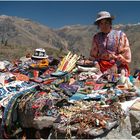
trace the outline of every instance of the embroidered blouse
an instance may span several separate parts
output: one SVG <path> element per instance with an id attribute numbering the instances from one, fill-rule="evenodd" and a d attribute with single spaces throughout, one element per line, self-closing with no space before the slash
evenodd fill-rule
<path id="1" fill-rule="evenodd" d="M 129 42 L 125 33 L 121 31 L 113 30 L 112 30 L 108 33 L 106 33 L 100 32 L 94 35 L 92 45 L 91 51 L 90 52 L 90 56 L 96 58 L 94 59 L 98 61 L 101 60 L 105 60 L 109 61 L 112 60 L 112 55 L 110 54 L 114 54 L 117 55 L 117 61 L 121 62 L 122 63 L 130 63 L 131 61 L 131 51 L 129 46 Z"/>

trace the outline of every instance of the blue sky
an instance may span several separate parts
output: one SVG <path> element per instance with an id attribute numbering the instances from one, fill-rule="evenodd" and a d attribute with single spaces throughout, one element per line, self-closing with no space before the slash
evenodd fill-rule
<path id="1" fill-rule="evenodd" d="M 118 23 L 126 24 L 131 23 L 131 24 L 140 22 L 140 1 L 0 1 L 0 15 L 4 15 L 15 16 L 23 18 L 28 18 L 35 21 L 48 26 L 48 27 L 55 28 L 59 28 L 68 25 L 73 25 L 77 24 L 86 25 L 91 25 L 94 21 L 98 12 L 102 10 L 106 10 L 116 16 L 116 19 L 112 22 L 115 24 L 120 24 Z"/>

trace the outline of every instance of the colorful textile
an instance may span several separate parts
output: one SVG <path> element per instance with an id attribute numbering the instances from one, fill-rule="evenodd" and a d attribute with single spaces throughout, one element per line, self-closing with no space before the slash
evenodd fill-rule
<path id="1" fill-rule="evenodd" d="M 2 99 L 9 94 L 7 90 L 3 87 L 0 87 L 0 101 Z"/>
<path id="2" fill-rule="evenodd" d="M 29 77 L 23 74 L 19 73 L 14 73 L 14 74 L 16 77 L 17 82 L 18 80 L 21 81 L 29 81 Z"/>
<path id="3" fill-rule="evenodd" d="M 59 88 L 64 89 L 62 90 L 67 90 L 73 93 L 75 93 L 79 87 L 75 85 L 69 85 L 65 83 L 61 83 L 59 86 Z"/>
<path id="4" fill-rule="evenodd" d="M 30 88 L 32 89 L 25 90 L 16 94 L 12 97 L 8 103 L 8 104 L 5 109 L 4 112 L 4 114 L 2 122 L 2 126 L 6 125 L 6 126 L 10 125 L 11 119 L 12 110 L 14 106 L 14 105 L 19 97 L 24 94 L 27 93 L 32 93 L 33 90 L 34 92 L 34 88 Z"/>

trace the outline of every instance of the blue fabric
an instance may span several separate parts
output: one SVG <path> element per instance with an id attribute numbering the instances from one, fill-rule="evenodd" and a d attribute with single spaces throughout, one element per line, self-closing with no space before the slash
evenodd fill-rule
<path id="1" fill-rule="evenodd" d="M 115 89 L 114 92 L 115 90 L 115 95 L 119 96 L 119 95 L 123 94 L 123 91 L 119 89 Z"/>
<path id="2" fill-rule="evenodd" d="M 2 86 L 0 89 L 0 100 L 7 96 L 8 92 L 9 91 L 6 91 Z"/>
<path id="3" fill-rule="evenodd" d="M 81 100 L 88 99 L 90 98 L 86 95 L 80 93 L 75 93 L 71 98 L 70 96 L 69 100 Z"/>
<path id="4" fill-rule="evenodd" d="M 51 76 L 57 76 L 55 77 L 63 76 L 67 74 L 67 72 L 60 71 L 56 71 L 58 72 L 51 73 Z"/>
<path id="5" fill-rule="evenodd" d="M 134 84 L 134 77 L 131 75 L 129 76 L 130 82 Z"/>
<path id="6" fill-rule="evenodd" d="M 75 85 L 70 85 L 67 83 L 61 83 L 59 86 L 59 88 L 66 90 L 68 90 L 73 93 L 75 93 L 78 89 L 79 87 Z"/>
<path id="7" fill-rule="evenodd" d="M 11 116 L 12 111 L 12 107 L 13 107 L 17 99 L 22 95 L 28 92 L 30 93 L 36 89 L 33 87 L 30 89 L 28 89 L 18 93 L 13 96 L 8 103 L 8 105 L 6 107 L 4 111 L 4 115 L 2 121 L 2 126 L 3 128 L 5 124 L 8 125 L 9 123 L 9 119 Z"/>

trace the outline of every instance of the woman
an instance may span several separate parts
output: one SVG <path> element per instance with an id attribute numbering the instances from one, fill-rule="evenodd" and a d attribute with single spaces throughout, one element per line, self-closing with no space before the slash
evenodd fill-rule
<path id="1" fill-rule="evenodd" d="M 128 65 L 131 61 L 131 51 L 129 46 L 129 42 L 127 38 L 126 34 L 121 31 L 113 30 L 112 27 L 112 21 L 114 18 L 115 17 L 111 16 L 109 12 L 105 11 L 102 11 L 98 13 L 97 18 L 94 23 L 96 25 L 97 25 L 100 30 L 100 32 L 94 35 L 93 40 L 92 47 L 90 53 L 90 55 L 96 66 L 100 68 L 101 72 L 104 72 L 113 67 L 116 67 L 118 72 L 122 71 L 121 70 L 121 69 L 125 69 L 127 75 L 129 75 L 129 69 Z"/>

